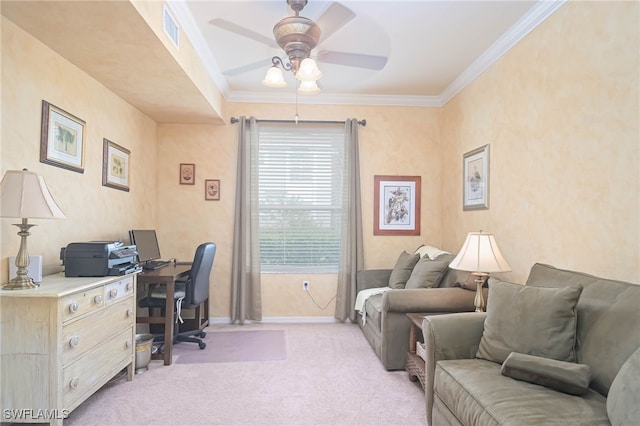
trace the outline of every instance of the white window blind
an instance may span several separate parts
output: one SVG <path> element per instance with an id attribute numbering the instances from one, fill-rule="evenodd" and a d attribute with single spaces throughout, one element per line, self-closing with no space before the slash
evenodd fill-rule
<path id="1" fill-rule="evenodd" d="M 344 152 L 344 128 L 340 125 L 307 125 L 289 126 L 279 125 L 261 125 L 259 133 L 258 173 L 259 179 L 259 229 L 261 268 L 263 272 L 293 273 L 298 272 L 336 272 L 339 264 Z"/>

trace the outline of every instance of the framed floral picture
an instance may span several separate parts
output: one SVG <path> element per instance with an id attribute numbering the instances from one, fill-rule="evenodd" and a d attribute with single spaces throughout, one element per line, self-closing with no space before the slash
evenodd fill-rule
<path id="1" fill-rule="evenodd" d="M 488 144 L 464 154 L 463 159 L 463 210 L 477 210 L 489 208 L 489 146 Z"/>
<path id="2" fill-rule="evenodd" d="M 179 183 L 182 185 L 195 185 L 195 164 L 191 163 L 181 163 L 179 173 Z"/>
<path id="3" fill-rule="evenodd" d="M 40 156 L 40 162 L 84 174 L 85 129 L 85 121 L 43 100 L 42 105 L 41 133 Z"/>
<path id="4" fill-rule="evenodd" d="M 377 175 L 374 178 L 374 235 L 420 235 L 421 176 L 399 176 Z"/>
<path id="5" fill-rule="evenodd" d="M 216 179 L 205 179 L 205 200 L 216 200 L 214 201 L 220 200 L 220 180 Z"/>
<path id="6" fill-rule="evenodd" d="M 103 162 L 102 185 L 113 188 L 129 192 L 129 169 L 130 163 L 129 158 L 130 154 L 129 150 L 105 138 L 103 141 Z"/>

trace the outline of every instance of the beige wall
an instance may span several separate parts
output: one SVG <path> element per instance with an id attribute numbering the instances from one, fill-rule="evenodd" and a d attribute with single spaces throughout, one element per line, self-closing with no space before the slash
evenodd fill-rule
<path id="1" fill-rule="evenodd" d="M 413 249 L 425 242 L 435 245 L 440 244 L 440 147 L 438 141 L 440 109 L 434 108 L 339 106 L 321 106 L 299 105 L 297 109 L 302 120 L 342 120 L 349 118 L 367 119 L 367 126 L 359 128 L 365 250 L 365 266 L 373 268 L 392 267 L 400 251 Z M 230 294 L 231 258 L 237 151 L 237 125 L 215 126 L 159 125 L 158 185 L 160 189 L 158 201 L 158 230 L 164 255 L 183 258 L 191 255 L 194 246 L 206 240 L 215 241 L 218 246 L 212 279 L 212 317 L 228 317 L 230 310 Z M 422 175 L 421 236 L 403 237 L 373 236 L 373 177 L 377 174 L 402 175 Z M 301 317 L 310 316 L 333 317 L 336 275 L 297 275 L 265 274 L 263 278 L 263 315 L 271 317 Z M 245 104 L 226 104 L 231 117 L 255 115 L 258 119 L 281 119 L 294 118 L 295 105 Z M 195 186 L 178 184 L 179 163 L 196 163 L 196 182 Z M 204 179 L 221 179 L 221 201 L 204 201 Z M 304 278 L 311 280 L 311 292 L 317 305 L 303 292 L 301 282 Z"/>
<path id="2" fill-rule="evenodd" d="M 31 220 L 37 225 L 28 239 L 28 247 L 31 255 L 43 255 L 44 274 L 60 271 L 59 250 L 70 242 L 94 240 L 128 240 L 127 229 L 148 224 L 154 225 L 156 218 L 156 124 L 80 70 L 3 17 L 2 22 L 2 101 L 1 165 L 2 175 L 6 170 L 27 168 L 42 175 L 55 199 L 66 215 L 66 220 Z M 39 162 L 41 113 L 41 104 L 43 99 L 86 121 L 85 170 L 83 174 L 44 164 Z M 131 150 L 130 193 L 102 186 L 102 159 L 103 137 Z M 1 250 L 2 268 L 0 275 L 4 283 L 8 277 L 8 256 L 16 256 L 19 246 L 17 228 L 11 225 L 16 219 L 2 218 L 1 223 Z"/>
<path id="3" fill-rule="evenodd" d="M 503 276 L 522 283 L 533 263 L 541 262 L 616 279 L 640 282 L 640 181 L 638 83 L 639 79 L 638 2 L 571 2 L 564 6 L 444 107 L 442 124 L 443 164 L 442 234 L 444 249 L 459 250 L 467 232 L 481 230 L 492 232 L 514 271 Z M 462 212 L 462 154 L 485 144 L 490 144 L 490 210 Z"/>

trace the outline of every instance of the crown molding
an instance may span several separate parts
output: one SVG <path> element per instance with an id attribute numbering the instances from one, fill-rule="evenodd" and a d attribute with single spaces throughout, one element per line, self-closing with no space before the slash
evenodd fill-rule
<path id="1" fill-rule="evenodd" d="M 331 104 L 350 105 L 404 106 L 439 107 L 443 106 L 507 52 L 528 34 L 569 0 L 540 0 L 534 6 L 475 61 L 467 68 L 438 96 L 363 95 L 351 95 L 322 93 L 315 95 L 300 95 L 296 101 L 300 104 L 308 104 L 327 105 Z M 167 3 L 203 63 L 206 69 L 227 102 L 256 103 L 296 103 L 295 96 L 291 93 L 281 92 L 273 93 L 242 91 L 231 91 L 195 22 L 185 0 L 172 0 Z"/>

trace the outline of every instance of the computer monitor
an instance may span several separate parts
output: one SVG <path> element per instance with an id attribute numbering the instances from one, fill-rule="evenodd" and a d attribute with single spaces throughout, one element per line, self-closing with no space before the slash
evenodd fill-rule
<path id="1" fill-rule="evenodd" d="M 129 233 L 131 241 L 131 244 L 135 244 L 138 254 L 139 261 L 141 263 L 153 260 L 160 259 L 161 256 L 158 242 L 155 230 L 130 230 Z"/>

